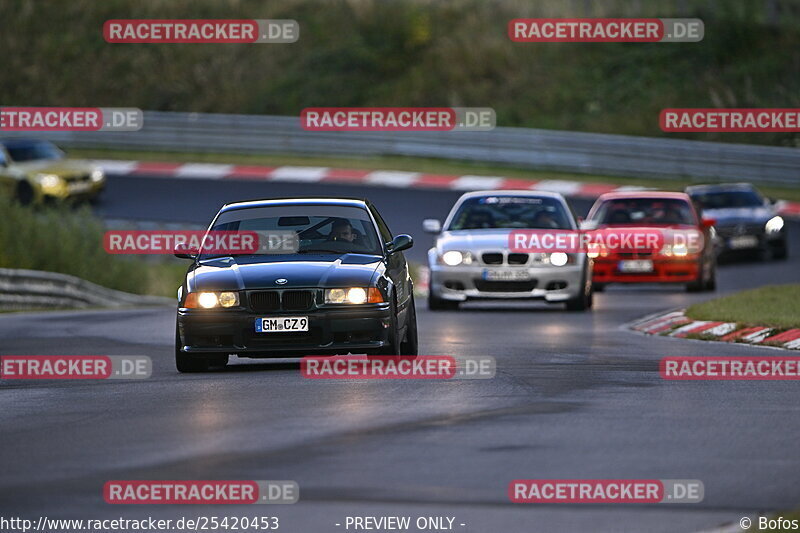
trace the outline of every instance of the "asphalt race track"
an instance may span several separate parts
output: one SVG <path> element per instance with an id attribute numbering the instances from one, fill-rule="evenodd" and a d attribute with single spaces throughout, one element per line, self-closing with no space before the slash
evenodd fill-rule
<path id="1" fill-rule="evenodd" d="M 431 313 L 418 301 L 421 354 L 494 355 L 499 372 L 493 380 L 433 381 L 306 380 L 294 363 L 234 359 L 225 371 L 179 376 L 173 365 L 174 308 L 0 315 L 0 355 L 149 355 L 154 362 L 153 378 L 140 381 L 4 381 L 0 387 L 0 511 L 26 517 L 79 518 L 214 516 L 279 516 L 283 532 L 343 532 L 346 516 L 454 516 L 456 532 L 697 531 L 752 515 L 796 507 L 800 499 L 798 388 L 797 382 L 666 382 L 659 377 L 657 360 L 666 355 L 768 355 L 781 353 L 763 348 L 644 336 L 621 329 L 621 325 L 644 315 L 707 298 L 672 287 L 611 288 L 596 297 L 592 313 L 571 313 L 543 304 L 471 304 L 457 312 Z M 370 197 L 396 233 L 410 232 L 418 242 L 409 257 L 420 262 L 432 239 L 420 232 L 423 217 L 443 218 L 459 192 L 413 189 L 365 188 L 336 185 L 112 177 L 98 212 L 108 218 L 207 223 L 221 203 L 250 198 L 313 194 Z M 102 485 L 112 479 L 216 479 L 297 480 L 301 490 L 299 504 L 274 506 L 112 506 L 103 502 Z M 705 501 L 691 505 L 511 505 L 507 495 L 509 481 L 523 478 L 699 479 L 705 484 Z M 740 262 L 719 266 L 719 293 L 800 279 L 800 225 L 792 224 L 790 260 L 781 262 Z M 576 210 L 585 211 L 589 202 L 576 202 Z"/>

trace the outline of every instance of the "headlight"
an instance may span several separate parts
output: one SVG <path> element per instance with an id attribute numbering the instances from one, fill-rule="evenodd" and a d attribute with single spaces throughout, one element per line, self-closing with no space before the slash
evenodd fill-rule
<path id="1" fill-rule="evenodd" d="M 342 288 L 326 289 L 325 294 L 325 303 L 332 304 L 353 304 L 376 303 L 383 303 L 384 300 L 379 290 L 375 287 L 366 288 L 358 287 L 352 288 Z"/>
<path id="2" fill-rule="evenodd" d="M 608 252 L 606 248 L 603 244 L 599 243 L 589 243 L 587 247 L 587 256 L 592 259 L 596 258 L 600 256 L 604 257 L 608 256 Z"/>
<path id="3" fill-rule="evenodd" d="M 100 181 L 104 178 L 104 174 L 102 170 L 98 169 L 96 169 L 91 173 L 90 177 L 91 181 L 96 182 Z"/>
<path id="4" fill-rule="evenodd" d="M 61 185 L 62 179 L 58 176 L 54 174 L 37 174 L 36 179 L 42 187 L 47 189 L 51 188 L 55 188 Z"/>
<path id="5" fill-rule="evenodd" d="M 685 244 L 665 244 L 660 251 L 660 255 L 668 256 L 681 257 L 686 257 L 689 253 L 696 254 L 700 252 L 700 250 L 697 246 L 689 247 Z"/>
<path id="6" fill-rule="evenodd" d="M 462 264 L 470 264 L 472 261 L 472 255 L 468 252 L 462 252 L 454 250 L 451 250 L 443 253 L 441 257 L 443 263 L 449 266 L 456 266 Z"/>
<path id="7" fill-rule="evenodd" d="M 766 222 L 765 229 L 767 233 L 776 233 L 782 230 L 784 226 L 784 221 L 781 216 L 776 216 Z"/>
<path id="8" fill-rule="evenodd" d="M 563 252 L 555 252 L 550 254 L 550 263 L 555 266 L 563 266 L 567 264 L 569 258 L 567 254 Z"/>
<path id="9" fill-rule="evenodd" d="M 234 307 L 239 305 L 239 296 L 237 292 L 232 292 L 227 291 L 223 292 L 209 292 L 189 293 L 184 304 L 184 308 L 201 308 L 210 309 L 220 307 L 227 308 Z"/>

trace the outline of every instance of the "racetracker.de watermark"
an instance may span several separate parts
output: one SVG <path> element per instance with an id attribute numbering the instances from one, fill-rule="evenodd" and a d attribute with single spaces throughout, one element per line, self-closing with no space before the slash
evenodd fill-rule
<path id="1" fill-rule="evenodd" d="M 6 106 L 0 108 L 0 131 L 24 131 L 28 132 L 51 131 L 69 131 L 78 132 L 101 131 L 139 131 L 143 125 L 143 112 L 137 108 L 88 108 L 66 107 L 14 107 Z"/>
<path id="2" fill-rule="evenodd" d="M 704 497 L 704 486 L 701 480 L 681 479 L 658 480 L 651 479 L 520 479 L 510 482 L 508 489 L 509 500 L 514 503 L 701 503 Z"/>
<path id="3" fill-rule="evenodd" d="M 518 18 L 508 22 L 508 36 L 513 42 L 541 43 L 564 42 L 638 42 L 642 43 L 663 42 L 700 42 L 704 36 L 704 24 L 702 20 L 694 18 Z"/>
<path id="4" fill-rule="evenodd" d="M 662 110 L 659 117 L 660 127 L 664 132 L 800 132 L 800 108 L 731 108 L 727 109 L 711 108 L 677 108 Z"/>
<path id="5" fill-rule="evenodd" d="M 109 230 L 103 236 L 103 247 L 108 254 L 172 254 L 177 252 L 192 255 L 202 254 L 223 255 L 271 254 L 295 254 L 299 248 L 299 235 L 293 231 L 215 231 L 193 230 Z"/>
<path id="6" fill-rule="evenodd" d="M 103 26 L 103 37 L 107 43 L 146 44 L 181 44 L 204 43 L 229 44 L 266 43 L 279 44 L 296 42 L 299 38 L 300 30 L 298 22 L 290 19 L 238 19 L 234 20 L 212 19 L 113 19 L 105 22 Z"/>
<path id="7" fill-rule="evenodd" d="M 693 356 L 669 356 L 661 359 L 659 369 L 662 378 L 668 380 L 800 380 L 800 357 L 776 356 L 767 357 L 763 356 L 737 356 L 733 357 Z"/>
<path id="8" fill-rule="evenodd" d="M 295 504 L 299 499 L 299 485 L 294 481 L 234 480 L 112 480 L 105 483 L 103 490 L 103 496 L 106 503 L 113 504 Z"/>
<path id="9" fill-rule="evenodd" d="M 524 253 L 549 253 L 553 252 L 574 253 L 588 253 L 593 257 L 604 256 L 610 253 L 631 253 L 641 251 L 654 251 L 673 256 L 686 256 L 699 253 L 703 249 L 704 243 L 703 233 L 694 229 L 664 229 L 660 228 L 624 229 L 611 228 L 592 230 L 512 230 L 508 236 L 508 247 L 510 251 Z"/>
<path id="10" fill-rule="evenodd" d="M 300 121 L 303 129 L 309 131 L 490 131 L 496 127 L 496 115 L 494 109 L 490 108 L 422 107 L 318 107 L 305 109 L 301 112 Z"/>
<path id="11" fill-rule="evenodd" d="M 152 362 L 149 356 L 72 356 L 2 355 L 0 359 L 0 379 L 11 380 L 55 379 L 83 380 L 90 379 L 148 379 L 152 374 Z"/>
<path id="12" fill-rule="evenodd" d="M 301 359 L 301 373 L 305 378 L 314 379 L 415 379 L 438 380 L 461 379 L 490 379 L 496 375 L 496 360 L 490 356 L 380 356 L 372 357 L 352 356 L 309 356 Z"/>

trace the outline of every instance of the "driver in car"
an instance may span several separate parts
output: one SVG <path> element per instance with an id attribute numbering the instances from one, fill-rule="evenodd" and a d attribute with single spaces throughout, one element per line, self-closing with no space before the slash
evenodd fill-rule
<path id="1" fill-rule="evenodd" d="M 349 221 L 345 219 L 337 219 L 332 224 L 332 228 L 327 240 L 332 241 L 343 241 L 353 243 L 356 239 L 357 235 Z"/>

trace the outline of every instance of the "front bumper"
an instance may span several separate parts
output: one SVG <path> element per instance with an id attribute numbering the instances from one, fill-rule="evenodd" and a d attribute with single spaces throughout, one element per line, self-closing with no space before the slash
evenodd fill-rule
<path id="1" fill-rule="evenodd" d="M 184 353 L 197 354 L 235 354 L 246 357 L 266 357 L 361 353 L 377 350 L 388 345 L 391 322 L 391 310 L 389 304 L 374 304 L 358 308 L 319 308 L 308 311 L 258 313 L 245 310 L 212 310 L 179 308 L 177 317 L 179 349 Z M 289 332 L 255 333 L 255 319 L 281 316 L 309 316 L 309 332 Z"/>
<path id="2" fill-rule="evenodd" d="M 696 281 L 700 270 L 700 264 L 698 257 L 688 258 L 651 258 L 654 269 L 650 272 L 637 273 L 623 272 L 618 269 L 621 258 L 605 258 L 599 257 L 594 260 L 594 267 L 593 282 L 598 283 L 684 283 Z"/>
<path id="3" fill-rule="evenodd" d="M 577 296 L 582 291 L 583 264 L 571 264 L 560 267 L 548 266 L 527 267 L 518 266 L 493 267 L 478 265 L 460 265 L 454 267 L 436 264 L 430 266 L 430 292 L 441 299 L 456 301 L 464 301 L 472 299 L 538 299 L 550 302 L 562 302 Z M 530 280 L 512 281 L 488 281 L 484 279 L 484 271 L 496 268 L 509 271 L 527 272 Z"/>
<path id="4" fill-rule="evenodd" d="M 787 234 L 784 227 L 782 231 L 771 233 L 764 232 L 762 225 L 755 228 L 742 229 L 727 227 L 718 228 L 718 234 L 715 241 L 719 253 L 744 253 L 762 250 L 781 249 L 787 247 Z"/>

